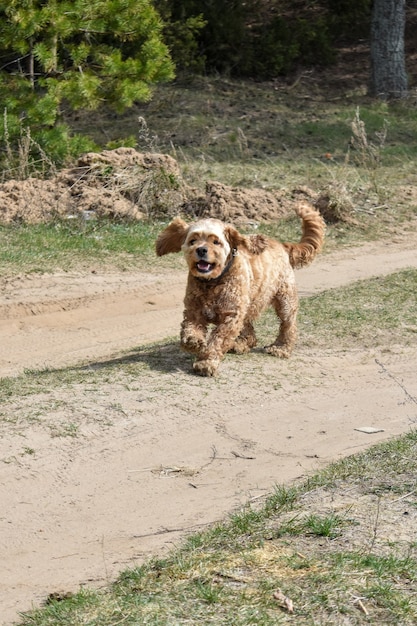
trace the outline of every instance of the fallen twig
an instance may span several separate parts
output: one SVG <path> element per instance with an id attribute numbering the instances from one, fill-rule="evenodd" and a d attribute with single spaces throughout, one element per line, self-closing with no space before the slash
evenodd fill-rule
<path id="1" fill-rule="evenodd" d="M 416 492 L 416 490 L 414 490 L 396 499 L 391 501 L 389 504 L 392 504 L 405 499 L 410 496 L 415 494 Z"/>
<path id="2" fill-rule="evenodd" d="M 369 611 L 366 608 L 362 601 L 362 599 L 366 599 L 365 598 L 355 597 L 354 595 L 353 603 L 357 605 L 360 610 L 367 616 L 369 615 Z"/>
<path id="3" fill-rule="evenodd" d="M 191 526 L 187 527 L 169 528 L 162 528 L 157 531 L 132 536 L 133 538 L 138 539 L 154 536 L 180 532 L 182 533 L 187 531 L 194 530 L 198 528 L 202 528 L 207 526 L 209 524 L 198 524 Z"/>
<path id="4" fill-rule="evenodd" d="M 273 594 L 273 598 L 279 602 L 282 608 L 286 609 L 289 613 L 293 613 L 294 612 L 294 608 L 292 600 L 281 591 L 281 589 L 277 589 Z"/>
<path id="5" fill-rule="evenodd" d="M 244 455 L 232 450 L 231 453 L 237 458 L 239 458 L 249 460 L 254 460 L 256 457 Z"/>
<path id="6" fill-rule="evenodd" d="M 417 398 L 416 398 L 409 393 L 405 386 L 392 375 L 382 362 L 375 358 L 375 362 L 382 368 L 383 372 L 387 374 L 404 392 L 408 400 L 416 404 L 417 404 Z"/>

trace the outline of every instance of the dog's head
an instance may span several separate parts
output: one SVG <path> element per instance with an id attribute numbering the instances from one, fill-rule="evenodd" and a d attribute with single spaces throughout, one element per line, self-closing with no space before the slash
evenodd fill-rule
<path id="1" fill-rule="evenodd" d="M 267 239 L 261 235 L 249 236 L 241 235 L 233 226 L 225 224 L 219 220 L 209 218 L 200 220 L 189 225 L 180 218 L 176 218 L 157 238 L 156 251 L 159 256 L 173 252 L 183 251 L 186 260 L 191 274 L 196 277 L 208 280 L 218 278 L 239 250 L 243 249 L 252 254 L 259 254 L 267 245 Z"/>

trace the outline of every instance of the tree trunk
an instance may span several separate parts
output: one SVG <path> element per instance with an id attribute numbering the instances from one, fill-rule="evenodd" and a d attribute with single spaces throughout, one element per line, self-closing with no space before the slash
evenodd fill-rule
<path id="1" fill-rule="evenodd" d="M 404 38 L 405 22 L 405 0 L 374 0 L 372 12 L 371 33 L 371 74 L 369 94 L 382 99 L 403 98 L 408 95 L 408 84 L 405 66 Z"/>
<path id="2" fill-rule="evenodd" d="M 33 40 L 34 39 L 30 38 L 30 49 L 28 57 L 28 61 L 27 63 L 28 67 L 27 72 L 28 72 L 29 80 L 32 90 L 33 90 L 35 85 L 34 68 L 34 61 L 33 44 Z"/>

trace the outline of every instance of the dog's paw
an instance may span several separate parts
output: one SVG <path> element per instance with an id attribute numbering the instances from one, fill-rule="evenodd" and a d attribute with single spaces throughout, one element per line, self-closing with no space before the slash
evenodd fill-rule
<path id="1" fill-rule="evenodd" d="M 237 354 L 244 354 L 250 352 L 251 348 L 256 347 L 256 338 L 248 337 L 250 338 L 242 337 L 238 337 L 234 342 L 233 346 L 231 347 L 230 352 Z"/>
<path id="2" fill-rule="evenodd" d="M 212 377 L 216 375 L 218 370 L 219 362 L 218 360 L 212 360 L 206 359 L 208 360 L 198 360 L 193 364 L 193 368 L 196 373 L 202 376 Z"/>
<path id="3" fill-rule="evenodd" d="M 292 352 L 292 346 L 287 345 L 283 344 L 273 344 L 264 347 L 264 351 L 272 356 L 285 359 L 289 358 Z"/>
<path id="4" fill-rule="evenodd" d="M 198 354 L 202 352 L 206 347 L 206 342 L 199 338 L 192 335 L 186 336 L 181 336 L 180 346 L 183 351 L 193 354 Z"/>

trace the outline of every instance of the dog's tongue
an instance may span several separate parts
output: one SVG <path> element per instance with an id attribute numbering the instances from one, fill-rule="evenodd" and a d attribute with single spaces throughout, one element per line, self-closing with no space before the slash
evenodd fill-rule
<path id="1" fill-rule="evenodd" d="M 197 266 L 200 271 L 207 272 L 211 269 L 211 264 L 205 261 L 201 260 L 200 260 L 197 265 Z"/>

